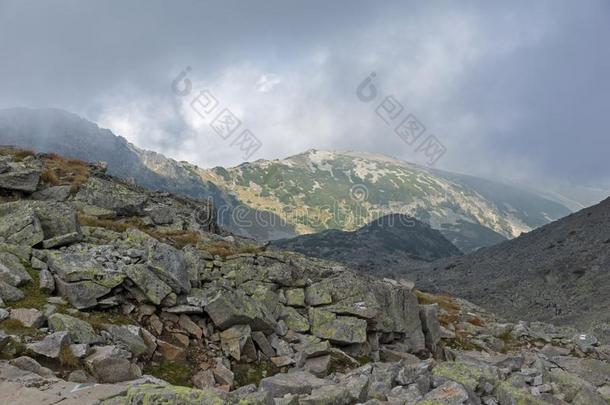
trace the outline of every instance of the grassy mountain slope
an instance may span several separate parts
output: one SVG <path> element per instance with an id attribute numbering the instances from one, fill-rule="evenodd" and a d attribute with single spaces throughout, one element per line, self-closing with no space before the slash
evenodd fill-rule
<path id="1" fill-rule="evenodd" d="M 441 172 L 393 159 L 386 156 L 349 152 L 310 150 L 304 153 L 281 160 L 261 160 L 231 168 L 215 168 L 201 173 L 205 179 L 233 192 L 238 197 L 255 208 L 268 210 L 288 219 L 300 234 L 317 232 L 327 229 L 354 230 L 381 216 L 392 213 L 400 213 L 412 216 L 438 229 L 460 249 L 467 251 L 496 243 L 568 214 L 569 210 L 559 204 L 526 191 L 485 180 Z"/>

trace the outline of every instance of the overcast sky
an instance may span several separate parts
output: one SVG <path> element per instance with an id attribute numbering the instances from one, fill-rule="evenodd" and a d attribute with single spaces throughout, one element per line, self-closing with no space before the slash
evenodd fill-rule
<path id="1" fill-rule="evenodd" d="M 412 113 L 448 150 L 436 164 L 438 168 L 492 177 L 544 183 L 563 181 L 598 187 L 610 184 L 610 78 L 610 1 L 569 1 L 460 1 L 253 1 L 48 1 L 0 0 L 0 106 L 59 107 L 79 114 L 143 147 L 205 166 L 240 164 L 244 153 L 211 130 L 207 123 L 193 112 L 190 103 L 200 90 L 208 89 L 224 108 L 230 109 L 263 144 L 251 158 L 280 158 L 312 148 L 379 152 L 423 164 L 424 155 L 405 143 L 375 113 L 375 105 L 389 94 L 404 105 L 404 114 Z M 379 98 L 367 104 L 356 98 L 356 87 L 373 71 Z M 171 82 L 189 65 L 192 94 L 183 96 L 172 93 Z"/>

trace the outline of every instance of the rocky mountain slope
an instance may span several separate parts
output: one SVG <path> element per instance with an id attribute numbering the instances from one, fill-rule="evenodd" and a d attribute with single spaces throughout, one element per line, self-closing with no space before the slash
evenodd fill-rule
<path id="1" fill-rule="evenodd" d="M 489 308 L 509 318 L 539 320 L 562 324 L 571 324 L 589 328 L 597 326 L 606 341 L 610 341 L 610 297 L 607 293 L 610 287 L 610 198 L 599 204 L 585 209 L 509 241 L 461 257 L 438 261 L 409 275 L 421 286 L 432 290 L 450 292 Z"/>
<path id="2" fill-rule="evenodd" d="M 408 283 L 365 276 L 338 264 L 293 253 L 269 252 L 260 246 L 226 233 L 216 225 L 214 210 L 207 202 L 146 190 L 104 174 L 104 168 L 54 155 L 35 155 L 24 150 L 0 150 L 0 403 L 21 404 L 306 404 L 548 404 L 606 404 L 610 398 L 610 348 L 572 328 L 558 328 L 542 323 L 508 323 L 463 300 L 419 292 Z"/>
<path id="3" fill-rule="evenodd" d="M 378 276 L 387 277 L 403 273 L 406 268 L 420 267 L 423 263 L 447 257 L 463 254 L 438 231 L 433 229 L 428 225 L 413 218 L 399 214 L 391 214 L 380 218 L 353 232 L 334 230 L 328 230 L 313 234 L 304 235 L 289 239 L 273 241 L 272 246 L 285 250 L 299 252 L 306 255 L 341 262 L 349 265 L 355 269 Z"/>
<path id="4" fill-rule="evenodd" d="M 400 213 L 413 216 L 439 230 L 462 251 L 471 251 L 477 248 L 494 244 L 569 214 L 570 210 L 560 204 L 522 189 L 482 179 L 434 170 L 395 160 L 385 156 L 348 152 L 311 151 L 282 160 L 250 162 L 233 168 L 203 169 L 188 163 L 175 161 L 157 153 L 140 149 L 118 136 L 72 114 L 57 110 L 12 109 L 0 111 L 0 144 L 14 145 L 43 152 L 54 152 L 88 161 L 106 161 L 109 166 L 109 173 L 124 178 L 132 178 L 139 184 L 148 188 L 167 191 L 196 198 L 210 198 L 218 209 L 218 219 L 221 224 L 235 233 L 261 240 L 279 239 L 331 229 L 353 231 L 379 217 L 390 213 Z"/>

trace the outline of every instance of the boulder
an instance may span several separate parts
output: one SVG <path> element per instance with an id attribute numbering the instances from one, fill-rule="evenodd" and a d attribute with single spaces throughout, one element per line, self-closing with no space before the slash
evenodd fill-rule
<path id="1" fill-rule="evenodd" d="M 8 252 L 0 252 L 0 280 L 1 280 L 13 286 L 19 287 L 33 280 L 28 273 L 18 257 Z"/>
<path id="2" fill-rule="evenodd" d="M 34 157 L 27 157 L 20 162 L 10 156 L 2 156 L 0 159 L 0 164 L 3 168 L 0 171 L 0 188 L 4 189 L 31 192 L 35 191 L 39 182 L 42 171 L 42 162 Z"/>
<path id="3" fill-rule="evenodd" d="M 203 332 L 201 328 L 194 322 L 193 322 L 189 316 L 185 314 L 181 314 L 179 320 L 179 326 L 191 335 L 200 340 L 203 336 Z"/>
<path id="4" fill-rule="evenodd" d="M 262 379 L 260 383 L 260 388 L 265 391 L 269 391 L 274 398 L 281 398 L 288 394 L 302 394 L 309 395 L 313 390 L 324 386 L 330 384 L 328 381 L 321 379 L 306 371 L 297 371 L 289 373 L 282 373 Z"/>
<path id="5" fill-rule="evenodd" d="M 98 382 L 105 383 L 113 383 L 131 380 L 138 378 L 142 375 L 140 368 L 129 361 L 130 353 L 115 346 L 98 346 L 93 348 L 93 353 L 85 358 L 85 364 L 89 372 L 95 377 Z"/>
<path id="6" fill-rule="evenodd" d="M 89 323 L 74 317 L 64 314 L 59 314 L 57 313 L 50 316 L 48 320 L 50 329 L 54 331 L 67 331 L 70 337 L 71 341 L 75 343 L 90 344 L 98 343 L 102 341 L 101 337 L 95 333 L 94 329 Z"/>
<path id="7" fill-rule="evenodd" d="M 148 348 L 142 337 L 136 331 L 132 331 L 129 327 L 130 326 L 122 325 L 104 325 L 104 329 L 110 334 L 114 343 L 124 345 L 135 357 L 139 357 L 148 351 Z"/>
<path id="8" fill-rule="evenodd" d="M 39 286 L 40 290 L 47 294 L 52 294 L 55 290 L 55 282 L 52 273 L 48 270 L 45 269 L 40 271 L 39 276 Z"/>
<path id="9" fill-rule="evenodd" d="M 24 298 L 25 296 L 22 291 L 15 287 L 0 280 L 0 301 L 18 301 Z"/>
<path id="10" fill-rule="evenodd" d="M 66 185 L 62 186 L 53 186 L 45 188 L 36 192 L 32 193 L 31 198 L 35 200 L 46 201 L 51 201 L 62 202 L 68 199 L 71 193 L 72 187 L 73 186 Z"/>
<path id="11" fill-rule="evenodd" d="M 162 354 L 163 358 L 169 361 L 183 360 L 186 355 L 185 349 L 159 339 L 157 341 L 158 351 Z"/>
<path id="12" fill-rule="evenodd" d="M 438 365 L 433 369 L 432 373 L 434 377 L 441 377 L 453 380 L 458 382 L 473 392 L 487 383 L 494 385 L 498 382 L 499 378 L 497 369 L 484 363 L 476 364 L 472 362 L 460 361 L 454 362 L 444 362 Z"/>
<path id="13" fill-rule="evenodd" d="M 506 404 L 543 405 L 549 403 L 534 396 L 525 390 L 515 386 L 509 381 L 501 381 L 494 390 L 494 396 L 498 399 L 498 403 L 502 405 Z M 587 401 L 587 405 L 593 405 L 593 404 Z"/>
<path id="14" fill-rule="evenodd" d="M 273 364 L 277 367 L 282 368 L 280 367 L 285 367 L 291 365 L 295 363 L 294 359 L 288 356 L 275 356 L 277 357 L 273 357 L 270 359 Z"/>
<path id="15" fill-rule="evenodd" d="M 48 252 L 48 261 L 49 269 L 56 277 L 56 287 L 61 295 L 69 300 L 72 305 L 79 309 L 88 308 L 97 305 L 97 300 L 106 295 L 115 287 L 121 284 L 125 277 L 125 273 L 106 268 L 100 263 L 94 260 L 89 253 L 57 252 Z"/>
<path id="16" fill-rule="evenodd" d="M 220 333 L 221 345 L 224 353 L 238 361 L 241 359 L 241 352 L 250 337 L 251 329 L 249 325 L 237 325 L 225 330 Z"/>
<path id="17" fill-rule="evenodd" d="M 197 388 L 201 388 L 214 387 L 215 383 L 214 375 L 212 370 L 201 370 L 195 374 L 192 378 L 193 385 Z"/>
<path id="18" fill-rule="evenodd" d="M 43 326 L 46 320 L 46 318 L 43 312 L 37 309 L 33 308 L 16 308 L 10 310 L 10 318 L 18 321 L 22 324 L 27 327 L 35 328 L 39 328 Z"/>
<path id="19" fill-rule="evenodd" d="M 44 249 L 50 249 L 68 245 L 72 244 L 81 240 L 82 235 L 78 231 L 69 233 L 53 237 L 44 240 L 42 245 Z"/>
<path id="20" fill-rule="evenodd" d="M 288 306 L 283 308 L 280 317 L 286 324 L 288 328 L 296 332 L 304 333 L 309 331 L 310 327 L 308 319 L 302 315 L 294 308 Z"/>
<path id="21" fill-rule="evenodd" d="M 289 289 L 285 290 L 286 305 L 296 307 L 305 307 L 305 296 L 304 289 L 300 288 L 296 288 L 294 289 Z"/>
<path id="22" fill-rule="evenodd" d="M 422 396 L 417 386 L 413 385 L 407 387 L 397 386 L 392 389 L 387 396 L 388 402 L 392 403 L 413 404 L 420 400 Z"/>
<path id="23" fill-rule="evenodd" d="M 432 305 L 421 305 L 419 314 L 422 324 L 422 331 L 424 332 L 426 348 L 432 353 L 436 352 L 438 343 L 440 342 L 441 334 L 440 324 L 438 320 L 438 306 L 434 304 Z"/>
<path id="24" fill-rule="evenodd" d="M 70 346 L 69 344 L 69 349 L 73 356 L 80 359 L 85 357 L 88 353 L 89 345 L 85 344 L 71 344 Z"/>
<path id="25" fill-rule="evenodd" d="M 85 281 L 89 281 L 99 285 L 99 286 L 109 290 L 121 284 L 126 276 L 123 272 L 110 269 L 105 267 L 100 262 L 96 261 L 90 253 L 82 253 L 55 251 L 49 251 L 47 255 L 49 270 L 58 277 L 65 282 L 70 283 Z"/>
<path id="26" fill-rule="evenodd" d="M 38 217 L 31 206 L 21 201 L 0 204 L 0 238 L 3 238 L 6 243 L 18 245 L 34 246 L 43 241 L 45 237 L 43 231 L 41 223 Z"/>
<path id="27" fill-rule="evenodd" d="M 182 252 L 167 244 L 155 241 L 151 241 L 148 245 L 148 265 L 151 271 L 153 271 L 158 278 L 171 287 L 176 294 L 184 293 L 188 293 L 191 288 L 188 270 L 184 256 Z"/>
<path id="28" fill-rule="evenodd" d="M 164 298 L 168 296 L 172 292 L 172 288 L 162 281 L 144 264 L 138 264 L 134 265 L 125 266 L 123 270 L 129 279 L 141 290 L 151 303 L 156 305 L 160 305 Z"/>
<path id="29" fill-rule="evenodd" d="M 57 277 L 54 277 L 55 285 L 58 293 L 69 301 L 71 305 L 78 309 L 84 309 L 94 307 L 98 305 L 98 299 L 108 294 L 111 290 L 92 281 L 85 281 L 68 283 Z"/>
<path id="30" fill-rule="evenodd" d="M 305 293 L 305 301 L 308 305 L 313 306 L 325 305 L 332 304 L 331 290 L 326 283 L 320 282 L 321 283 L 316 283 L 306 288 Z"/>
<path id="31" fill-rule="evenodd" d="M 345 316 L 338 316 L 334 313 L 315 308 L 310 308 L 309 317 L 312 334 L 322 339 L 326 339 L 339 344 L 362 343 L 366 342 L 367 336 L 367 324 L 366 320 Z"/>
<path id="32" fill-rule="evenodd" d="M 564 370 L 568 372 L 576 375 L 586 381 L 597 387 L 610 384 L 610 363 L 590 358 L 579 358 L 564 356 L 552 357 L 552 361 Z"/>
<path id="33" fill-rule="evenodd" d="M 75 209 L 71 204 L 56 202 L 30 201 L 20 201 L 33 208 L 36 215 L 40 221 L 45 240 L 56 240 L 53 242 L 47 242 L 48 247 L 58 247 L 79 240 L 81 232 L 77 218 Z"/>
<path id="34" fill-rule="evenodd" d="M 276 355 L 275 351 L 269 342 L 269 341 L 264 333 L 258 331 L 252 332 L 251 336 L 254 342 L 261 352 L 268 358 L 274 357 Z"/>
<path id="35" fill-rule="evenodd" d="M 42 366 L 35 360 L 27 356 L 23 356 L 10 360 L 10 364 L 14 366 L 23 370 L 29 371 L 35 374 L 37 374 L 43 377 L 54 377 L 52 370 Z"/>
<path id="36" fill-rule="evenodd" d="M 317 357 L 309 358 L 306 360 L 303 368 L 311 373 L 317 377 L 322 378 L 327 376 L 329 372 L 331 364 L 331 355 L 324 355 Z"/>
<path id="37" fill-rule="evenodd" d="M 311 394 L 299 398 L 299 405 L 348 405 L 353 403 L 354 399 L 351 395 L 350 391 L 346 388 L 338 385 L 326 385 L 312 390 Z"/>
<path id="38" fill-rule="evenodd" d="M 242 324 L 246 324 L 250 326 L 252 330 L 267 333 L 271 333 L 275 330 L 276 322 L 262 305 L 246 295 L 241 291 L 237 291 L 220 289 L 214 294 L 205 307 L 205 312 L 210 316 L 216 327 L 223 330 L 235 325 Z"/>
<path id="39" fill-rule="evenodd" d="M 56 332 L 46 336 L 41 341 L 30 344 L 27 345 L 27 349 L 39 355 L 46 356 L 44 357 L 55 359 L 59 358 L 60 353 L 62 348 L 70 344 L 70 339 L 69 335 L 67 331 L 63 331 L 59 332 Z"/>
<path id="40" fill-rule="evenodd" d="M 212 371 L 216 382 L 222 385 L 226 385 L 230 387 L 234 385 L 234 373 L 230 369 L 219 362 L 216 366 Z"/>
<path id="41" fill-rule="evenodd" d="M 463 386 L 453 381 L 448 381 L 428 393 L 424 396 L 422 404 L 427 403 L 454 405 L 466 404 L 469 399 L 469 394 Z M 508 404 L 512 402 L 505 402 Z"/>

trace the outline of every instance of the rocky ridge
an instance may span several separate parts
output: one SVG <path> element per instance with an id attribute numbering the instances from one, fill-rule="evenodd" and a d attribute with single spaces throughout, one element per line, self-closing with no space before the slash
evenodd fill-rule
<path id="1" fill-rule="evenodd" d="M 281 239 L 272 242 L 272 246 L 284 250 L 299 252 L 309 256 L 332 260 L 346 264 L 356 270 L 380 277 L 392 277 L 396 274 L 403 274 L 405 269 L 420 267 L 425 263 L 442 258 L 462 255 L 461 251 L 445 238 L 441 232 L 414 218 L 400 214 L 390 214 L 377 219 L 353 232 L 334 230 L 329 230 L 314 234 L 303 235 L 288 239 Z"/>
<path id="2" fill-rule="evenodd" d="M 604 404 L 610 399 L 609 349 L 592 336 L 579 334 L 576 330 L 538 323 L 506 323 L 466 301 L 419 292 L 407 281 L 381 279 L 358 274 L 341 265 L 288 252 L 267 252 L 264 247 L 226 233 L 216 225 L 213 207 L 204 202 L 145 190 L 105 175 L 104 168 L 48 155 L 38 155 L 16 150 L 2 150 L 0 182 L 0 284 L 0 356 L 0 398 L 3 403 L 202 404 L 501 404 Z"/>

